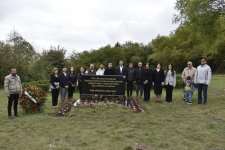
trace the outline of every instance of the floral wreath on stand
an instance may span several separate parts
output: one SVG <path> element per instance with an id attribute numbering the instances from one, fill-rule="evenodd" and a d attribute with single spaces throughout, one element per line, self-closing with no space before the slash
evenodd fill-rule
<path id="1" fill-rule="evenodd" d="M 45 102 L 47 98 L 46 96 L 47 96 L 46 92 L 43 91 L 40 87 L 34 86 L 29 86 L 25 88 L 24 88 L 23 92 L 19 99 L 20 104 L 24 112 L 29 113 L 33 113 L 42 112 L 44 111 L 44 107 L 43 107 Z"/>

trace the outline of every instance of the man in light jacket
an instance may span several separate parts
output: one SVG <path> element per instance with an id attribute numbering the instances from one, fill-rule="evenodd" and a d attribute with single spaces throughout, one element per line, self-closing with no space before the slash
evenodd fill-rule
<path id="1" fill-rule="evenodd" d="M 203 93 L 204 99 L 203 104 L 207 104 L 207 94 L 208 86 L 210 83 L 212 74 L 210 66 L 207 65 L 207 63 L 206 59 L 201 59 L 201 65 L 198 66 L 196 71 L 194 81 L 198 86 L 198 104 L 202 104 L 202 91 Z"/>
<path id="2" fill-rule="evenodd" d="M 186 80 L 189 75 L 191 78 L 192 83 L 194 83 L 194 78 L 196 70 L 195 66 L 194 68 L 192 62 L 190 61 L 187 62 L 187 67 L 185 68 L 184 69 L 182 73 L 182 76 L 181 76 L 184 82 L 184 86 L 186 81 Z M 184 94 L 184 101 L 187 102 L 185 95 L 185 91 Z M 194 84 L 192 84 L 192 88 L 194 92 Z"/>
<path id="3" fill-rule="evenodd" d="M 8 76 L 5 77 L 4 84 L 4 88 L 6 95 L 8 98 L 8 115 L 9 119 L 13 119 L 12 112 L 11 113 L 12 106 L 13 104 L 14 112 L 14 116 L 17 117 L 18 117 L 18 113 L 17 108 L 18 104 L 19 94 L 22 94 L 22 89 L 20 77 L 16 74 L 16 70 L 17 69 L 13 68 L 12 67 L 11 72 Z"/>
<path id="4" fill-rule="evenodd" d="M 188 61 L 187 63 L 187 67 L 185 68 L 184 69 L 182 73 L 182 78 L 185 83 L 187 77 L 190 76 L 192 81 L 194 80 L 195 72 L 196 72 L 196 68 L 194 67 L 193 66 L 193 65 L 191 61 Z"/>

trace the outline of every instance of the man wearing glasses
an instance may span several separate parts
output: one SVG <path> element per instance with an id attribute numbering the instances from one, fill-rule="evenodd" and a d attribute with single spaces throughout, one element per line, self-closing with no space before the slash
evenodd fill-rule
<path id="1" fill-rule="evenodd" d="M 202 58 L 204 59 L 201 59 L 201 64 L 198 66 L 196 71 L 194 80 L 195 82 L 198 86 L 198 104 L 202 104 L 202 94 L 203 92 L 204 99 L 203 104 L 206 105 L 207 103 L 207 93 L 208 85 L 210 84 L 211 78 L 212 75 L 210 66 L 207 65 L 207 63 L 206 59 Z"/>
<path id="2" fill-rule="evenodd" d="M 194 80 L 196 69 L 197 68 L 193 67 L 193 65 L 191 61 L 188 61 L 187 63 L 187 67 L 185 68 L 184 69 L 182 73 L 182 78 L 185 84 L 185 82 L 188 76 L 192 77 L 191 78 L 191 81 L 194 82 Z M 185 93 L 184 96 L 184 101 L 187 102 L 186 100 Z M 194 90 L 194 85 L 192 83 L 193 87 L 192 87 Z M 190 104 L 193 102 L 188 102 Z"/>

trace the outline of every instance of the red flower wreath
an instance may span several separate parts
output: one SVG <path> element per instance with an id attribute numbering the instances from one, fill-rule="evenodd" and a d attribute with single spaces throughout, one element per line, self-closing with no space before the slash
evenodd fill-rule
<path id="1" fill-rule="evenodd" d="M 29 113 L 34 113 L 43 111 L 43 107 L 45 102 L 47 98 L 46 99 L 46 94 L 40 87 L 34 86 L 29 86 L 25 88 L 24 87 L 24 91 L 20 97 L 19 101 L 22 108 L 24 112 Z"/>

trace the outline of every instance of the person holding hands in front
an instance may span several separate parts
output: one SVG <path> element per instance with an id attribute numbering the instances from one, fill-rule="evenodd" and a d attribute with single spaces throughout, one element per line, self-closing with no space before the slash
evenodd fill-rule
<path id="1" fill-rule="evenodd" d="M 60 87 L 60 91 L 61 101 L 64 101 L 67 97 L 68 90 L 69 84 L 69 75 L 67 73 L 67 67 L 66 69 L 64 66 L 63 71 L 60 76 L 60 81 L 59 85 Z"/>
<path id="2" fill-rule="evenodd" d="M 52 105 L 53 107 L 57 107 L 58 103 L 59 89 L 59 83 L 60 81 L 59 76 L 59 72 L 58 68 L 54 68 L 53 72 L 50 77 L 50 81 L 51 85 L 50 84 L 51 89 L 52 99 Z"/>
<path id="3" fill-rule="evenodd" d="M 152 84 L 153 76 L 153 72 L 151 68 L 150 69 L 150 64 L 147 62 L 143 71 L 143 79 L 144 95 L 144 101 L 146 101 L 146 102 L 150 100 L 150 92 Z"/>
<path id="4" fill-rule="evenodd" d="M 158 63 L 156 68 L 153 72 L 153 80 L 154 88 L 155 98 L 156 102 L 162 103 L 161 94 L 162 96 L 162 88 L 164 85 L 164 81 L 165 77 L 164 72 L 161 68 L 161 64 L 159 63 Z"/>
<path id="5" fill-rule="evenodd" d="M 166 102 L 172 102 L 172 97 L 173 89 L 176 85 L 176 71 L 174 70 L 172 65 L 170 63 L 168 66 L 168 70 L 165 71 L 166 78 L 165 79 L 166 95 Z"/>

